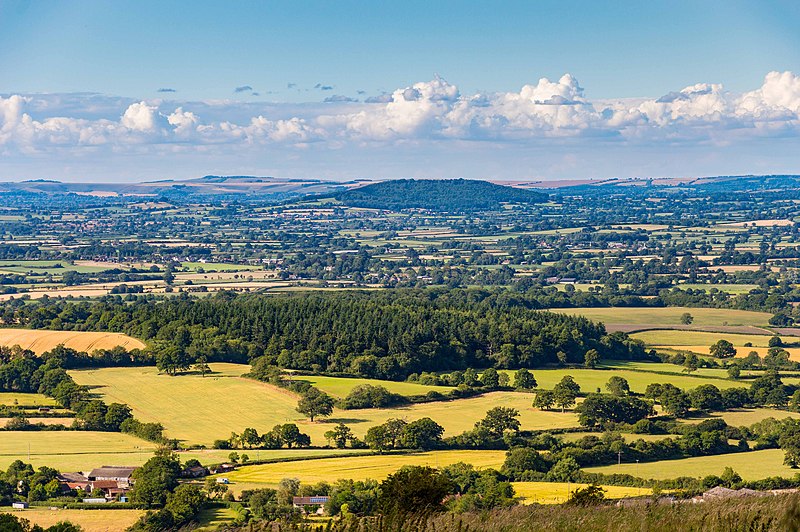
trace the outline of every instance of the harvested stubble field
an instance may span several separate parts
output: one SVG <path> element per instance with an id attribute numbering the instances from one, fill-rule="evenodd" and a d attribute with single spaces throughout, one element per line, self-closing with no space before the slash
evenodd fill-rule
<path id="1" fill-rule="evenodd" d="M 36 353 L 41 354 L 61 344 L 67 347 L 80 351 L 90 352 L 99 349 L 109 349 L 119 346 L 129 349 L 141 349 L 147 346 L 138 339 L 120 333 L 102 332 L 68 331 L 34 330 L 26 329 L 0 329 L 0 345 L 12 346 L 17 345 L 25 349 L 30 349 Z"/>
<path id="2" fill-rule="evenodd" d="M 347 423 L 357 435 L 363 436 L 368 428 L 391 418 L 403 418 L 409 421 L 429 416 L 443 426 L 448 436 L 468 430 L 494 406 L 509 406 L 519 409 L 522 429 L 568 428 L 577 426 L 577 415 L 571 412 L 541 411 L 532 409 L 532 394 L 513 392 L 494 392 L 475 397 L 444 402 L 435 402 L 383 409 L 335 410 L 330 418 L 312 423 L 296 411 L 298 396 L 284 389 L 241 377 L 250 367 L 245 365 L 217 363 L 210 366 L 215 373 L 204 377 L 194 374 L 174 376 L 160 375 L 155 368 L 109 368 L 69 372 L 78 384 L 92 386 L 94 391 L 107 402 L 121 402 L 130 405 L 139 420 L 163 423 L 167 436 L 195 443 L 210 445 L 216 439 L 229 437 L 232 431 L 240 432 L 247 427 L 252 427 L 263 433 L 279 423 L 294 422 L 311 437 L 314 445 L 326 444 L 323 434 L 339 422 Z"/>
<path id="3" fill-rule="evenodd" d="M 585 488 L 589 484 L 554 482 L 512 482 L 516 496 L 523 499 L 523 504 L 561 504 L 568 500 L 570 492 L 580 488 Z M 652 493 L 651 488 L 641 488 L 624 486 L 602 485 L 605 497 L 609 499 L 617 499 L 629 497 L 646 496 Z"/>
<path id="4" fill-rule="evenodd" d="M 24 510 L 16 510 L 8 513 L 29 521 L 33 524 L 46 528 L 63 521 L 68 521 L 81 527 L 84 532 L 120 532 L 125 530 L 129 527 L 143 514 L 145 510 L 117 509 L 101 510 L 57 509 L 46 507 L 37 507 Z"/>

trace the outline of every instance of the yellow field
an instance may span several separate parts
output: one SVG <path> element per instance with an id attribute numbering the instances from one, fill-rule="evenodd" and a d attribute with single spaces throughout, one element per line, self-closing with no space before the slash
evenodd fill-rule
<path id="1" fill-rule="evenodd" d="M 65 418 L 49 417 L 44 418 L 27 418 L 31 424 L 37 424 L 41 423 L 48 426 L 53 425 L 63 425 L 68 427 L 72 425 L 74 421 L 74 418 L 64 417 Z M 5 427 L 6 425 L 12 418 L 0 418 L 0 427 Z"/>
<path id="2" fill-rule="evenodd" d="M 675 307 L 643 307 L 637 308 L 618 307 L 614 308 L 588 308 L 552 309 L 552 312 L 584 316 L 594 321 L 601 321 L 607 324 L 656 324 L 662 326 L 679 325 L 681 315 L 688 311 L 694 318 L 693 325 L 702 326 L 717 326 L 726 324 L 732 326 L 752 325 L 751 326 L 767 325 L 772 315 L 768 313 L 727 309 Z"/>
<path id="3" fill-rule="evenodd" d="M 81 526 L 84 532 L 122 532 L 132 525 L 144 512 L 143 510 L 130 510 L 126 509 L 112 510 L 90 510 L 37 508 L 22 510 L 17 510 L 6 512 L 29 521 L 34 524 L 47 528 L 61 521 L 68 521 L 74 524 Z"/>
<path id="4" fill-rule="evenodd" d="M 549 482 L 512 482 L 516 496 L 523 499 L 522 504 L 558 504 L 566 502 L 571 492 L 579 488 L 585 488 L 588 484 Z M 639 488 L 635 487 L 602 485 L 601 487 L 605 490 L 605 497 L 609 499 L 616 499 L 628 497 L 646 496 L 652 493 L 651 488 Z"/>
<path id="5" fill-rule="evenodd" d="M 745 480 L 757 480 L 773 476 L 780 476 L 792 479 L 798 471 L 783 464 L 784 452 L 777 448 L 757 451 L 698 457 L 676 460 L 667 460 L 649 463 L 624 463 L 620 465 L 615 465 L 585 468 L 586 472 L 612 474 L 628 474 L 647 479 L 653 479 L 662 480 L 685 476 L 698 478 L 713 474 L 720 475 L 725 467 L 731 467 Z"/>
<path id="6" fill-rule="evenodd" d="M 663 349 L 667 349 L 675 351 L 689 351 L 701 355 L 710 355 L 710 346 L 706 345 L 659 345 L 654 347 Z M 746 357 L 752 351 L 757 352 L 759 356 L 763 358 L 768 353 L 769 347 L 745 347 L 734 344 L 737 350 L 736 358 Z M 784 348 L 789 354 L 789 359 L 793 361 L 800 361 L 800 348 L 793 348 Z"/>
<path id="7" fill-rule="evenodd" d="M 363 456 L 354 459 L 350 457 L 287 462 L 249 466 L 219 476 L 228 478 L 233 485 L 232 489 L 237 492 L 245 485 L 249 488 L 256 485 L 265 486 L 276 486 L 283 478 L 298 478 L 302 483 L 333 482 L 339 479 L 363 480 L 367 479 L 382 480 L 402 466 L 413 465 L 440 467 L 460 462 L 470 463 L 477 468 L 500 468 L 505 460 L 506 451 L 437 451 L 421 453 Z"/>
<path id="8" fill-rule="evenodd" d="M 155 448 L 153 444 L 126 434 L 105 432 L 71 431 L 12 431 L 0 433 L 0 469 L 4 469 L 17 458 L 31 464 L 36 468 L 45 465 L 65 471 L 74 471 L 90 469 L 102 465 L 138 465 L 150 458 Z"/>
<path id="9" fill-rule="evenodd" d="M 216 363 L 210 365 L 215 374 L 204 378 L 198 375 L 182 375 L 174 377 L 159 374 L 155 368 L 108 368 L 69 372 L 78 384 L 95 386 L 94 390 L 107 402 L 121 402 L 130 405 L 137 418 L 143 421 L 156 421 L 165 425 L 167 436 L 189 442 L 209 445 L 216 439 L 229 437 L 231 431 L 241 432 L 247 426 L 264 433 L 278 423 L 296 422 L 302 431 L 310 435 L 314 445 L 325 445 L 323 434 L 340 421 L 349 425 L 357 435 L 363 436 L 369 427 L 382 423 L 389 418 L 403 418 L 409 421 L 429 416 L 445 428 L 447 435 L 454 435 L 469 429 L 492 407 L 509 406 L 519 409 L 522 429 L 567 428 L 577 426 L 577 416 L 572 412 L 541 411 L 532 409 L 532 394 L 512 392 L 494 392 L 477 397 L 447 402 L 436 402 L 385 409 L 335 410 L 331 418 L 311 423 L 295 410 L 298 399 L 296 395 L 282 388 L 240 377 L 250 367 L 245 365 Z"/>
<path id="10" fill-rule="evenodd" d="M 728 411 L 714 413 L 706 417 L 698 418 L 693 418 L 685 422 L 690 423 L 698 423 L 706 419 L 715 418 L 723 419 L 729 426 L 749 426 L 768 418 L 783 419 L 787 418 L 800 419 L 800 413 L 770 408 L 766 408 L 750 409 L 742 408 Z"/>
<path id="11" fill-rule="evenodd" d="M 676 330 L 654 330 L 630 334 L 632 337 L 641 340 L 649 345 L 662 346 L 702 346 L 707 350 L 710 345 L 722 339 L 728 340 L 739 350 L 749 350 L 749 347 L 744 347 L 744 343 L 750 343 L 755 347 L 767 347 L 771 336 L 769 335 L 742 334 L 711 332 Z M 800 342 L 800 337 L 782 336 L 784 343 L 791 343 Z"/>
<path id="12" fill-rule="evenodd" d="M 139 340 L 120 333 L 69 331 L 33 330 L 23 329 L 0 329 L 0 345 L 12 346 L 17 345 L 41 354 L 61 344 L 78 351 L 90 352 L 99 349 L 109 349 L 119 346 L 125 347 L 127 349 L 144 348 L 145 344 Z"/>

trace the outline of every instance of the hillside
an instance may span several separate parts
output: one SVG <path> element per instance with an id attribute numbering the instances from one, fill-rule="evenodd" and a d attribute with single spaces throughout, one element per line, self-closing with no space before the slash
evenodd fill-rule
<path id="1" fill-rule="evenodd" d="M 416 208 L 450 212 L 492 210 L 499 209 L 502 203 L 540 203 L 547 200 L 547 195 L 539 192 L 498 185 L 485 181 L 458 179 L 428 180 L 403 179 L 376 183 L 338 193 L 334 197 L 349 206 L 398 210 Z"/>

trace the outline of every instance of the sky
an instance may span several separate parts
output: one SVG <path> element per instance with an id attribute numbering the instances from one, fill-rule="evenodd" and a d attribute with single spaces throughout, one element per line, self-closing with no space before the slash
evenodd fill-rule
<path id="1" fill-rule="evenodd" d="M 192 178 L 208 174 L 326 178 L 456 177 L 529 180 L 783 173 L 800 172 L 800 1 L 545 1 L 319 1 L 205 2 L 0 0 L 0 180 L 125 181 Z"/>

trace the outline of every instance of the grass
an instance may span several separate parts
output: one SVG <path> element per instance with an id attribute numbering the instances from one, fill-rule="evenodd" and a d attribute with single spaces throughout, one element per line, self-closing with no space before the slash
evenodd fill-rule
<path id="1" fill-rule="evenodd" d="M 658 462 L 634 464 L 636 463 L 585 468 L 586 472 L 609 474 L 628 474 L 647 479 L 663 480 L 682 476 L 695 477 L 702 477 L 713 474 L 720 475 L 725 467 L 731 467 L 745 480 L 757 480 L 773 476 L 779 476 L 793 478 L 798 471 L 783 464 L 784 452 L 778 448 L 748 452 L 698 457 L 676 460 L 666 460 Z"/>
<path id="2" fill-rule="evenodd" d="M 417 395 L 423 395 L 431 391 L 436 391 L 442 393 L 449 393 L 453 388 L 445 386 L 433 386 L 414 383 L 389 381 L 372 379 L 348 378 L 321 376 L 309 376 L 303 375 L 295 378 L 295 380 L 300 380 L 307 381 L 321 390 L 333 396 L 340 397 L 344 397 L 348 395 L 353 388 L 360 385 L 367 384 L 375 386 L 382 386 L 391 392 L 406 396 Z"/>
<path id="3" fill-rule="evenodd" d="M 255 465 L 243 467 L 235 471 L 221 475 L 236 484 L 271 486 L 276 486 L 283 478 L 297 478 L 303 483 L 333 482 L 339 479 L 363 480 L 367 479 L 382 480 L 401 467 L 407 465 L 417 465 L 440 467 L 460 462 L 470 463 L 477 468 L 500 468 L 505 460 L 505 451 L 481 451 L 461 450 L 457 451 L 437 451 L 418 453 L 362 456 L 355 459 L 346 457 Z"/>
<path id="4" fill-rule="evenodd" d="M 36 353 L 41 354 L 61 344 L 78 351 L 90 352 L 99 349 L 108 349 L 120 346 L 130 349 L 138 348 L 143 349 L 146 345 L 139 340 L 120 333 L 98 332 L 37 330 L 22 329 L 0 329 L 0 345 L 14 346 L 18 345 L 25 349 L 30 349 Z"/>
<path id="5" fill-rule="evenodd" d="M 41 394 L 9 392 L 0 392 L 0 405 L 5 406 L 12 406 L 16 405 L 23 406 L 57 406 L 55 400 Z"/>
<path id="6" fill-rule="evenodd" d="M 167 436 L 189 442 L 209 445 L 216 439 L 229 437 L 231 431 L 241 432 L 247 426 L 264 433 L 278 423 L 296 422 L 302 431 L 310 435 L 314 445 L 325 445 L 323 434 L 340 421 L 349 425 L 357 435 L 363 436 L 368 428 L 391 418 L 403 418 L 409 421 L 429 416 L 445 428 L 447 435 L 454 435 L 469 429 L 491 408 L 498 406 L 511 406 L 520 410 L 522 429 L 567 428 L 577 426 L 577 416 L 572 412 L 539 411 L 532 408 L 532 394 L 512 392 L 495 392 L 476 397 L 445 402 L 426 403 L 386 409 L 336 410 L 329 419 L 312 423 L 295 410 L 298 397 L 289 391 L 271 385 L 239 377 L 250 368 L 245 365 L 216 363 L 211 365 L 214 374 L 206 377 L 190 374 L 173 377 L 158 374 L 156 368 L 110 368 L 69 371 L 78 384 L 92 386 L 94 391 L 107 402 L 120 402 L 128 404 L 140 420 L 159 422 L 165 426 Z"/>
<path id="7" fill-rule="evenodd" d="M 42 507 L 36 507 L 23 510 L 16 510 L 8 512 L 17 517 L 29 520 L 32 523 L 46 528 L 63 521 L 68 521 L 81 527 L 84 532 L 117 532 L 125 530 L 133 524 L 144 512 L 143 510 L 116 509 L 100 510 L 62 509 L 53 509 Z"/>
<path id="8" fill-rule="evenodd" d="M 18 459 L 31 464 L 36 468 L 46 465 L 65 471 L 87 470 L 102 465 L 139 465 L 151 457 L 156 445 L 122 433 L 74 431 L 12 431 L 3 433 L 0 437 L 0 469 L 6 469 L 11 462 Z"/>
<path id="9" fill-rule="evenodd" d="M 587 484 L 548 482 L 512 482 L 516 496 L 522 498 L 522 504 L 560 504 L 566 502 L 571 492 L 579 488 L 585 488 Z M 605 498 L 614 499 L 650 495 L 653 491 L 648 488 L 642 488 L 622 486 L 610 486 L 605 485 L 601 486 L 605 491 Z"/>
<path id="10" fill-rule="evenodd" d="M 732 333 L 710 332 L 679 330 L 654 330 L 630 334 L 633 338 L 641 340 L 649 345 L 668 346 L 703 346 L 707 347 L 722 339 L 729 340 L 736 348 L 747 349 L 747 347 L 743 347 L 745 343 L 752 343 L 753 347 L 768 347 L 768 343 L 771 337 L 770 335 L 738 334 Z M 784 343 L 791 343 L 800 342 L 800 337 L 782 336 Z"/>
<path id="11" fill-rule="evenodd" d="M 566 314 L 584 316 L 594 321 L 601 321 L 606 324 L 616 324 L 649 325 L 656 324 L 660 326 L 681 325 L 680 316 L 688 311 L 694 318 L 692 325 L 703 326 L 719 326 L 723 325 L 738 326 L 746 325 L 753 326 L 762 326 L 767 324 L 772 315 L 768 313 L 727 309 L 675 307 L 619 307 L 615 308 L 586 308 L 552 309 L 550 311 Z"/>
<path id="12" fill-rule="evenodd" d="M 576 368 L 562 368 L 558 369 L 531 369 L 540 389 L 552 389 L 565 375 L 571 375 L 580 386 L 582 392 L 595 392 L 598 387 L 605 393 L 605 386 L 611 376 L 619 376 L 625 378 L 628 382 L 632 391 L 643 394 L 648 384 L 655 383 L 671 383 L 680 388 L 690 389 L 705 384 L 712 384 L 721 389 L 747 386 L 747 382 L 690 376 L 685 374 L 666 375 L 641 371 L 621 370 L 607 370 Z M 513 375 L 513 371 L 508 372 Z"/>
<path id="13" fill-rule="evenodd" d="M 232 509 L 228 507 L 216 507 L 212 508 L 203 508 L 197 518 L 199 528 L 194 529 L 196 532 L 217 530 L 218 527 L 224 525 L 229 524 L 237 517 L 237 513 Z"/>
<path id="14" fill-rule="evenodd" d="M 765 419 L 770 418 L 780 419 L 789 418 L 800 419 L 800 413 L 770 408 L 747 409 L 743 408 L 721 412 L 717 412 L 701 418 L 692 418 L 686 423 L 698 423 L 707 419 L 716 418 L 723 419 L 729 425 L 738 427 L 741 426 L 750 426 Z"/>

